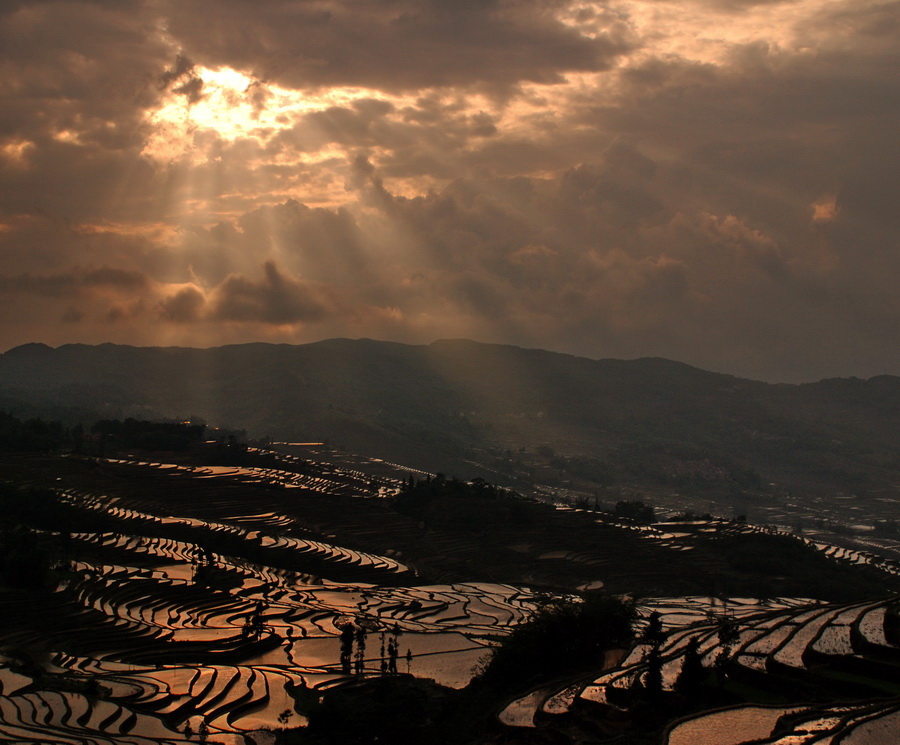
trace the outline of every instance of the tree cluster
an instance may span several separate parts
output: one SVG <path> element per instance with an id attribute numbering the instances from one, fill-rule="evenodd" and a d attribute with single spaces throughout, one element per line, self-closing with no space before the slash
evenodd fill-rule
<path id="1" fill-rule="evenodd" d="M 614 513 L 615 517 L 624 518 L 642 524 L 650 524 L 656 521 L 655 511 L 653 507 L 641 501 L 620 501 L 615 504 Z"/>
<path id="2" fill-rule="evenodd" d="M 633 639 L 632 627 L 635 617 L 635 608 L 632 601 L 601 593 L 589 593 L 582 599 L 575 599 L 548 604 L 528 621 L 519 626 L 493 649 L 490 661 L 478 676 L 481 682 L 497 688 L 520 689 L 543 679 L 602 667 L 606 650 L 628 647 Z"/>
<path id="3" fill-rule="evenodd" d="M 124 420 L 99 420 L 91 428 L 92 433 L 102 438 L 103 443 L 120 447 L 133 448 L 152 451 L 184 451 L 193 443 L 200 442 L 203 438 L 206 425 L 183 422 L 138 420 L 129 418 Z"/>
<path id="4" fill-rule="evenodd" d="M 416 481 L 411 475 L 394 499 L 393 506 L 396 511 L 426 522 L 440 521 L 453 523 L 457 527 L 479 530 L 486 520 L 493 524 L 507 522 L 525 522 L 529 519 L 526 502 L 515 493 L 491 484 L 479 477 L 466 482 L 455 478 L 447 479 L 442 473 Z"/>
<path id="5" fill-rule="evenodd" d="M 45 421 L 39 418 L 34 418 L 22 421 L 8 413 L 0 411 L 0 450 L 7 451 L 46 452 L 64 447 L 73 443 L 73 432 L 65 427 L 58 421 Z"/>
<path id="6" fill-rule="evenodd" d="M 36 589 L 45 585 L 50 575 L 50 570 L 62 562 L 67 553 L 69 532 L 89 523 L 90 517 L 61 501 L 55 492 L 44 489 L 19 489 L 7 484 L 0 484 L 0 584 L 23 589 Z"/>

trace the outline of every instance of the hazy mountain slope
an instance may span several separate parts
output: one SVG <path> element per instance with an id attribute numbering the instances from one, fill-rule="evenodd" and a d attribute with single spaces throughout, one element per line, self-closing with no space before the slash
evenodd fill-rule
<path id="1" fill-rule="evenodd" d="M 543 351 L 450 339 L 422 347 L 366 340 L 335 339 L 301 346 L 252 344 L 205 349 L 68 345 L 55 349 L 40 345 L 21 346 L 0 356 L 0 404 L 24 413 L 95 410 L 110 416 L 201 416 L 216 424 L 245 427 L 252 435 L 288 439 L 328 438 L 347 447 L 436 469 L 462 469 L 469 459 L 511 472 L 523 467 L 515 453 L 545 445 L 560 453 L 580 458 L 582 472 L 607 468 L 611 478 L 661 481 L 703 487 L 720 481 L 745 487 L 761 482 L 801 479 L 839 489 L 895 483 L 900 464 L 900 377 L 830 380 L 804 385 L 771 385 L 709 372 L 664 359 L 593 360 Z"/>

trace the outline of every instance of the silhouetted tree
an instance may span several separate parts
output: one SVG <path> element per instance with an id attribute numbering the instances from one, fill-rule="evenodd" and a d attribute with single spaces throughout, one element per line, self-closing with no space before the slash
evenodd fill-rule
<path id="1" fill-rule="evenodd" d="M 361 626 L 356 629 L 355 636 L 356 647 L 355 662 L 355 675 L 360 676 L 364 673 L 364 668 L 367 633 L 365 627 Z"/>
<path id="2" fill-rule="evenodd" d="M 397 674 L 398 670 L 399 642 L 399 638 L 402 633 L 399 626 L 395 624 L 389 637 L 387 649 L 388 653 L 388 674 Z"/>
<path id="3" fill-rule="evenodd" d="M 653 507 L 645 504 L 641 501 L 620 501 L 615 504 L 614 514 L 618 517 L 622 517 L 640 523 L 647 524 L 655 522 L 655 512 Z"/>
<path id="4" fill-rule="evenodd" d="M 39 418 L 22 421 L 5 412 L 0 412 L 0 450 L 25 451 L 47 451 L 59 448 L 70 441 L 71 434 L 57 421 L 45 421 Z"/>
<path id="5" fill-rule="evenodd" d="M 348 676 L 352 671 L 353 647 L 355 632 L 352 623 L 348 623 L 341 628 L 340 641 L 340 660 L 342 672 Z"/>
<path id="6" fill-rule="evenodd" d="M 727 667 L 730 661 L 733 648 L 739 638 L 740 632 L 739 627 L 734 618 L 724 613 L 720 621 L 717 636 L 719 644 L 719 651 L 715 661 L 715 667 L 718 685 L 721 687 L 724 683 Z"/>
<path id="7" fill-rule="evenodd" d="M 661 614 L 657 611 L 652 611 L 648 618 L 648 623 L 643 635 L 643 638 L 646 643 L 659 647 L 664 637 L 664 633 Z"/>
<path id="8" fill-rule="evenodd" d="M 647 669 L 643 681 L 645 696 L 650 703 L 657 703 L 661 700 L 663 692 L 662 659 L 659 648 L 654 646 L 650 649 L 646 659 Z"/>
<path id="9" fill-rule="evenodd" d="M 129 418 L 123 421 L 117 420 L 98 420 L 90 430 L 101 438 L 101 443 L 115 446 L 151 450 L 185 450 L 193 443 L 198 442 L 202 439 L 205 431 L 205 425 L 194 425 L 189 423 L 172 421 L 152 421 Z"/>
<path id="10" fill-rule="evenodd" d="M 21 525 L 11 527 L 5 525 L 0 528 L 0 584 L 23 589 L 32 589 L 44 586 L 46 584 L 52 563 L 47 549 L 31 530 Z"/>
<path id="11" fill-rule="evenodd" d="M 703 665 L 697 637 L 690 638 L 685 648 L 681 671 L 678 678 L 676 687 L 679 692 L 690 698 L 696 697 L 703 685 L 706 675 L 706 671 Z"/>
<path id="12" fill-rule="evenodd" d="M 491 660 L 479 676 L 483 682 L 505 688 L 522 688 L 538 678 L 545 678 L 567 673 L 587 670 L 602 665 L 607 650 L 629 645 L 633 637 L 632 626 L 635 614 L 633 603 L 614 596 L 598 593 L 588 593 L 582 601 L 566 601 L 548 604 L 525 623 L 518 626 L 492 650 Z"/>

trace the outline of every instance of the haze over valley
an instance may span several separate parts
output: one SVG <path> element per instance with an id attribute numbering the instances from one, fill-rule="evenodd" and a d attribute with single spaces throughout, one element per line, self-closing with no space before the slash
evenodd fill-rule
<path id="1" fill-rule="evenodd" d="M 66 346 L 55 349 L 31 344 L 0 355 L 0 401 L 11 413 L 65 420 L 73 425 L 87 418 L 167 418 L 246 430 L 250 438 L 280 441 L 327 441 L 336 447 L 428 471 L 490 481 L 567 500 L 613 503 L 622 498 L 648 498 L 660 507 L 733 517 L 741 513 L 757 524 L 870 533 L 877 522 L 893 519 L 900 473 L 900 379 L 886 375 L 867 380 L 837 379 L 802 385 L 773 385 L 712 373 L 663 359 L 600 360 L 458 340 L 417 346 L 362 340 L 333 340 L 302 346 L 254 344 L 207 349 Z"/>

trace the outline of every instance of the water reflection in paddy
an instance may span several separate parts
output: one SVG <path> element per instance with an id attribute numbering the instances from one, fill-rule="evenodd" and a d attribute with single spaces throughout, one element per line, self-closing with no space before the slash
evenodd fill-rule
<path id="1" fill-rule="evenodd" d="M 781 716 L 802 710 L 801 708 L 746 706 L 703 715 L 681 723 L 671 730 L 665 745 L 733 745 L 768 737 Z"/>

